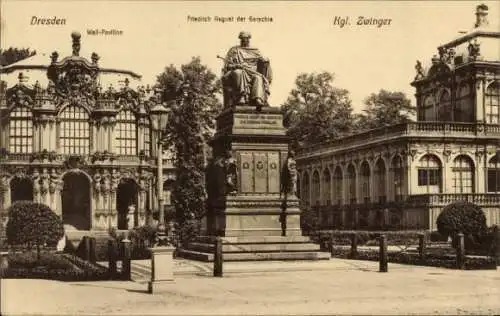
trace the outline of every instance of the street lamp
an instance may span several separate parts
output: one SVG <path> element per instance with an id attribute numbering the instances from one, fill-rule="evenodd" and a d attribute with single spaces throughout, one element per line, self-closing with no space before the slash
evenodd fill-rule
<path id="1" fill-rule="evenodd" d="M 163 141 L 164 131 L 167 126 L 170 110 L 160 103 L 160 99 L 157 98 L 158 103 L 150 110 L 152 129 L 157 132 L 157 181 L 157 195 L 159 211 L 159 223 L 157 227 L 157 238 L 158 246 L 163 246 L 166 242 L 166 233 L 164 208 L 163 179 Z"/>

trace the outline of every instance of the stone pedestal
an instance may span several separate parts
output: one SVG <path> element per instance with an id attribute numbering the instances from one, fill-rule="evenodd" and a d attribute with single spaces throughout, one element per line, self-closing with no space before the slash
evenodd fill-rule
<path id="1" fill-rule="evenodd" d="M 207 236 L 200 236 L 177 252 L 178 256 L 203 261 L 212 261 L 214 252 L 214 236 L 223 236 L 223 245 L 224 261 L 283 260 L 315 260 L 328 259 L 330 255 L 319 251 L 319 245 L 313 244 L 308 237 L 303 237 L 300 226 L 300 215 L 299 202 L 295 194 L 281 194 L 282 181 L 281 174 L 289 152 L 288 145 L 289 141 L 283 123 L 283 116 L 278 108 L 264 107 L 259 113 L 254 107 L 244 106 L 237 106 L 223 110 L 217 120 L 217 131 L 211 144 L 213 149 L 213 160 L 207 169 L 208 211 L 205 219 Z"/>
<path id="2" fill-rule="evenodd" d="M 211 235 L 234 236 L 282 236 L 280 218 L 286 218 L 286 227 L 287 235 L 301 235 L 298 202 L 297 196 L 287 196 L 286 207 L 283 203 L 285 197 L 280 193 L 281 185 L 281 170 L 288 154 L 288 139 L 283 123 L 283 116 L 279 108 L 265 107 L 258 113 L 254 107 L 244 106 L 238 106 L 224 110 L 217 119 L 217 131 L 211 144 L 213 148 L 213 156 L 215 164 L 223 165 L 228 152 L 235 161 L 236 167 L 236 189 L 232 192 L 226 192 L 226 174 L 214 172 L 213 177 L 217 177 L 219 181 L 207 180 L 212 181 L 210 185 L 219 187 L 219 192 L 210 192 L 209 201 L 211 207 L 207 221 L 208 225 L 207 230 Z"/>
<path id="3" fill-rule="evenodd" d="M 175 249 L 174 247 L 167 246 L 163 247 L 155 247 L 150 249 L 151 253 L 151 268 L 152 273 L 151 276 L 151 280 L 148 284 L 148 292 L 152 294 L 160 292 L 164 290 L 164 286 L 170 284 L 174 282 L 174 277 L 173 273 L 174 267 L 173 253 Z"/>

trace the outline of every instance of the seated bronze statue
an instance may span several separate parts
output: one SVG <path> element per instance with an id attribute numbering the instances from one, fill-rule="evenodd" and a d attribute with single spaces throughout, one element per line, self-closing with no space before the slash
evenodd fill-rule
<path id="1" fill-rule="evenodd" d="M 272 73 L 269 60 L 263 57 L 258 49 L 249 46 L 251 35 L 246 32 L 239 33 L 240 45 L 232 47 L 228 52 L 226 56 L 223 71 L 222 81 L 224 93 L 224 105 L 227 107 L 237 105 L 247 105 L 254 106 L 259 110 L 264 106 L 268 106 L 269 87 L 272 80 Z"/>

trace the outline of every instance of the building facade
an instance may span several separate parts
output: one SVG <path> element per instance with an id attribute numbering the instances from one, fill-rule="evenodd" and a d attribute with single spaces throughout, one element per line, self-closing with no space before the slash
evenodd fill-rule
<path id="1" fill-rule="evenodd" d="M 155 190 L 157 169 L 156 165 L 158 134 L 151 128 L 150 109 L 161 101 L 159 95 L 147 86 L 141 85 L 140 76 L 132 71 L 101 66 L 99 56 L 93 52 L 88 59 L 80 56 L 80 34 L 72 33 L 72 55 L 61 59 L 56 51 L 50 56 L 39 54 L 0 69 L 2 83 L 0 97 L 0 206 L 3 214 L 12 203 L 19 200 L 30 200 L 46 204 L 62 217 L 66 230 L 105 230 L 111 227 L 123 230 L 142 225 L 152 218 L 152 211 L 159 209 Z M 164 189 L 168 205 L 173 175 L 172 156 L 167 152 L 164 156 Z"/>
<path id="2" fill-rule="evenodd" d="M 325 228 L 370 228 L 393 227 L 413 229 L 436 229 L 436 220 L 443 207 L 458 200 L 465 200 L 478 204 L 484 210 L 489 225 L 500 224 L 500 51 L 500 31 L 491 29 L 488 20 L 488 7 L 480 4 L 476 12 L 476 24 L 470 32 L 438 47 L 438 54 L 432 57 L 430 65 L 425 67 L 419 61 L 415 67 L 417 74 L 411 85 L 416 88 L 417 121 L 370 130 L 363 133 L 306 148 L 297 157 L 299 176 L 300 199 L 304 205 L 316 209 L 320 217 L 320 225 Z"/>

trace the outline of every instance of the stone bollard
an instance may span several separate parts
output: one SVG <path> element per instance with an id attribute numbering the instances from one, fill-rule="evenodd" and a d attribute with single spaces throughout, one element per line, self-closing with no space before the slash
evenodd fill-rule
<path id="1" fill-rule="evenodd" d="M 131 249 L 130 245 L 131 241 L 127 239 L 121 240 L 123 252 L 122 265 L 122 279 L 125 280 L 131 280 Z"/>
<path id="2" fill-rule="evenodd" d="M 93 263 L 95 263 L 97 262 L 96 253 L 96 240 L 94 237 L 90 237 L 89 240 L 89 261 Z"/>
<path id="3" fill-rule="evenodd" d="M 6 276 L 8 268 L 9 268 L 8 256 L 8 252 L 7 251 L 4 251 L 0 252 L 0 277 L 2 277 Z"/>
<path id="4" fill-rule="evenodd" d="M 419 253 L 419 257 L 421 261 L 423 261 L 425 260 L 426 242 L 426 238 L 425 234 L 420 234 L 419 237 L 419 247 L 418 249 Z"/>
<path id="5" fill-rule="evenodd" d="M 333 257 L 334 253 L 334 234 L 332 233 L 331 232 L 330 237 L 329 250 L 332 257 Z"/>
<path id="6" fill-rule="evenodd" d="M 215 241 L 214 258 L 214 267 L 213 276 L 216 277 L 223 277 L 223 255 L 222 242 L 222 238 L 219 236 L 217 236 Z"/>
<path id="7" fill-rule="evenodd" d="M 82 259 L 89 261 L 90 259 L 90 241 L 88 236 L 84 236 L 82 239 L 81 244 L 82 242 L 82 250 L 83 254 L 82 255 Z"/>
<path id="8" fill-rule="evenodd" d="M 350 259 L 356 259 L 358 254 L 357 252 L 357 248 L 358 240 L 357 242 L 358 237 L 356 233 L 353 233 L 351 236 L 351 246 Z"/>
<path id="9" fill-rule="evenodd" d="M 108 269 L 109 273 L 109 278 L 112 279 L 116 279 L 117 275 L 117 253 L 116 244 L 115 240 L 110 239 L 112 240 L 108 240 L 108 261 L 109 265 Z"/>
<path id="10" fill-rule="evenodd" d="M 499 266 L 500 264 L 500 230 L 498 226 L 497 225 L 494 229 L 493 234 L 493 243 L 494 247 L 492 250 L 493 254 L 492 252 L 493 257 L 496 261 L 496 265 Z"/>
<path id="11" fill-rule="evenodd" d="M 175 249 L 171 244 L 166 246 L 156 247 L 150 248 L 151 254 L 151 279 L 148 283 L 148 293 L 153 294 L 168 290 L 171 288 L 165 285 L 174 283 L 174 269 L 175 265 L 173 256 Z"/>
<path id="12" fill-rule="evenodd" d="M 465 253 L 464 238 L 464 234 L 462 233 L 458 233 L 456 239 L 457 237 L 456 259 L 457 269 L 464 269 L 465 263 Z"/>
<path id="13" fill-rule="evenodd" d="M 379 238 L 380 245 L 379 256 L 379 272 L 388 272 L 388 261 L 387 244 L 387 240 L 385 235 L 381 235 Z"/>

